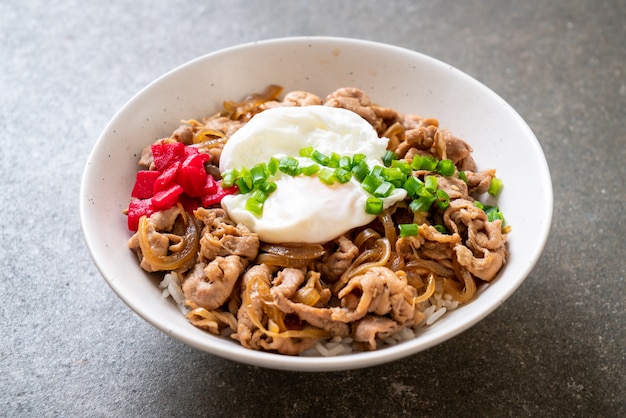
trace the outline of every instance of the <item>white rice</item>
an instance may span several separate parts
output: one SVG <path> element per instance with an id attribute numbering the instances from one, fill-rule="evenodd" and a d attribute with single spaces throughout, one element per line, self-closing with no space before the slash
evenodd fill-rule
<path id="1" fill-rule="evenodd" d="M 405 327 L 394 334 L 377 340 L 377 348 L 382 348 L 395 345 L 402 342 L 415 338 L 417 330 L 425 326 L 430 326 L 442 317 L 448 312 L 457 308 L 460 303 L 453 299 L 451 295 L 442 293 L 442 289 L 437 289 L 436 293 L 427 301 L 423 302 L 421 308 L 423 309 L 424 319 L 423 321 L 410 328 Z M 302 356 L 335 356 L 348 354 L 353 352 L 352 344 L 355 341 L 350 337 L 343 338 L 336 336 L 328 340 L 317 342 L 313 347 L 300 354 Z M 185 300 L 181 285 L 180 277 L 176 272 L 166 273 L 159 285 L 164 298 L 172 297 L 182 314 L 185 315 L 191 310 L 185 305 Z M 227 337 L 231 335 L 234 331 L 227 328 L 224 331 L 222 336 Z"/>
<path id="2" fill-rule="evenodd" d="M 321 355 L 325 357 L 349 354 L 353 351 L 352 346 L 353 339 L 349 337 L 343 338 L 336 336 L 329 340 L 318 342 L 311 348 L 300 354 L 302 356 L 308 356 L 313 357 Z"/>
<path id="3" fill-rule="evenodd" d="M 426 321 L 426 325 L 429 326 L 431 325 L 445 314 L 447 311 L 446 307 L 441 307 L 431 314 Z"/>
<path id="4" fill-rule="evenodd" d="M 451 295 L 443 292 L 441 288 L 427 301 L 423 302 L 421 308 L 425 318 L 420 323 L 410 327 L 406 327 L 391 335 L 377 340 L 377 349 L 395 345 L 402 342 L 416 338 L 418 330 L 426 326 L 430 326 L 438 320 L 442 318 L 446 313 L 455 309 L 459 306 L 459 302 L 453 299 Z M 301 354 L 307 356 L 333 356 L 352 353 L 352 348 L 353 338 L 347 338 L 342 340 L 339 336 L 326 341 L 317 342 L 314 347 Z M 341 343 L 337 344 L 340 339 Z"/>
<path id="5" fill-rule="evenodd" d="M 415 338 L 415 332 L 412 328 L 404 327 L 400 331 L 379 341 L 379 346 L 381 347 L 395 345 L 403 341 L 409 340 Z"/>
<path id="6" fill-rule="evenodd" d="M 159 284 L 159 288 L 162 289 L 162 294 L 164 298 L 171 296 L 176 303 L 180 311 L 185 315 L 189 312 L 189 308 L 184 304 L 185 300 L 181 285 L 180 276 L 176 272 L 166 273 L 163 279 Z"/>

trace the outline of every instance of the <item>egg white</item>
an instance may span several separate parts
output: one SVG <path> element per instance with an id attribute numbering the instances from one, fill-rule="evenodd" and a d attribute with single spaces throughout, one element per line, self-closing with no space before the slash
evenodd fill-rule
<path id="1" fill-rule="evenodd" d="M 358 153 L 365 154 L 368 166 L 383 165 L 381 159 L 385 152 L 388 140 L 379 137 L 371 125 L 357 114 L 345 109 L 322 106 L 307 106 L 303 107 L 280 107 L 267 110 L 255 116 L 232 136 L 226 144 L 220 158 L 220 171 L 246 167 L 250 168 L 261 162 L 267 162 L 273 157 L 289 156 L 296 157 L 302 165 L 312 164 L 311 160 L 299 157 L 299 149 L 311 147 L 329 156 L 332 151 L 342 156 L 352 156 Z M 247 226 L 251 231 L 256 232 L 261 240 L 270 243 L 325 243 L 356 227 L 370 223 L 376 216 L 365 213 L 365 203 L 369 195 L 355 178 L 344 184 L 325 185 L 314 175 L 309 177 L 301 175 L 293 177 L 279 172 L 271 180 L 277 184 L 277 188 L 265 202 L 262 215 L 256 216 L 244 208 L 249 194 L 228 195 L 222 201 L 222 206 L 234 221 Z M 389 197 L 383 199 L 385 208 L 406 197 L 406 190 L 396 188 Z"/>

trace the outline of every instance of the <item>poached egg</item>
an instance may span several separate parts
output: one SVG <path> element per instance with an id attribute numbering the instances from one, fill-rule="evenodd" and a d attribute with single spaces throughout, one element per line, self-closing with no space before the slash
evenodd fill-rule
<path id="1" fill-rule="evenodd" d="M 383 165 L 382 158 L 386 150 L 388 139 L 379 137 L 373 127 L 359 115 L 347 109 L 321 106 L 279 107 L 266 110 L 256 115 L 245 125 L 233 134 L 224 147 L 220 157 L 220 171 L 250 167 L 262 162 L 267 163 L 272 157 L 279 158 L 289 156 L 296 158 L 301 166 L 315 164 L 311 159 L 299 156 L 300 149 L 310 147 L 329 156 L 333 151 L 341 156 L 365 155 L 368 166 Z M 251 194 L 238 194 L 225 196 L 221 203 L 231 219 L 246 226 L 258 235 L 260 240 L 269 243 L 325 243 L 340 236 L 353 228 L 365 225 L 374 220 L 376 216 L 365 212 L 366 200 L 371 196 L 354 176 L 346 183 L 324 184 L 316 175 L 308 176 L 303 175 L 291 176 L 279 171 L 266 180 L 276 182 L 277 189 L 265 200 L 262 215 L 256 215 L 244 208 Z M 388 197 L 382 199 L 384 209 L 406 197 L 406 190 L 397 187 Z"/>

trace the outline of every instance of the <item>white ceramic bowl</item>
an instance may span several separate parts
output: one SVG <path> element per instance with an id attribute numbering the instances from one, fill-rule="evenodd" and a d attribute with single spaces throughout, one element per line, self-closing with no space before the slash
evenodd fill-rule
<path id="1" fill-rule="evenodd" d="M 114 117 L 99 138 L 86 164 L 80 193 L 80 213 L 85 239 L 95 263 L 110 286 L 127 305 L 148 322 L 167 334 L 198 349 L 239 362 L 271 368 L 305 371 L 326 371 L 367 367 L 409 356 L 436 345 L 462 332 L 482 319 L 504 302 L 520 285 L 538 260 L 548 236 L 553 208 L 552 189 L 548 166 L 538 141 L 522 118 L 501 98 L 476 80 L 447 64 L 413 51 L 393 46 L 354 39 L 319 37 L 300 37 L 255 42 L 211 53 L 194 60 L 162 76 L 133 97 Z M 374 102 L 408 113 L 437 118 L 441 125 L 470 143 L 479 169 L 495 168 L 505 185 L 498 203 L 512 229 L 508 239 L 509 259 L 496 280 L 482 290 L 475 301 L 447 314 L 412 340 L 382 350 L 329 358 L 293 357 L 245 349 L 233 341 L 213 336 L 190 325 L 171 300 L 162 297 L 156 281 L 139 268 L 135 255 L 127 248 L 128 232 L 122 211 L 127 207 L 140 153 L 143 147 L 172 132 L 182 119 L 201 118 L 217 111 L 225 99 L 238 100 L 249 93 L 261 91 L 269 84 L 281 84 L 286 90 L 308 90 L 322 97 L 340 87 L 353 86 L 365 90 Z"/>

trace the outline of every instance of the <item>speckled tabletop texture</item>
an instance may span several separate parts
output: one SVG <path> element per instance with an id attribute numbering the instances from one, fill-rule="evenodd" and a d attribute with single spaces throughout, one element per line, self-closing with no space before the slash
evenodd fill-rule
<path id="1" fill-rule="evenodd" d="M 2 225 L 0 229 L 0 416 L 20 417 L 85 416 L 112 417 L 209 416 L 213 417 L 388 416 L 458 417 L 473 416 L 626 417 L 626 218 L 626 1 L 570 0 L 540 1 L 237 1 L 74 1 L 3 0 L 0 4 L 0 201 Z M 216 357 L 180 343 L 143 321 L 116 296 L 94 265 L 84 242 L 79 217 L 79 187 L 86 160 L 98 137 L 115 112 L 139 90 L 164 73 L 200 55 L 250 41 L 298 35 L 325 35 L 358 38 L 393 44 L 424 53 L 459 68 L 497 92 L 519 112 L 539 139 L 550 167 L 554 191 L 554 216 L 550 236 L 538 264 L 514 295 L 483 321 L 443 344 L 390 364 L 345 372 L 301 373 L 257 368 Z"/>

